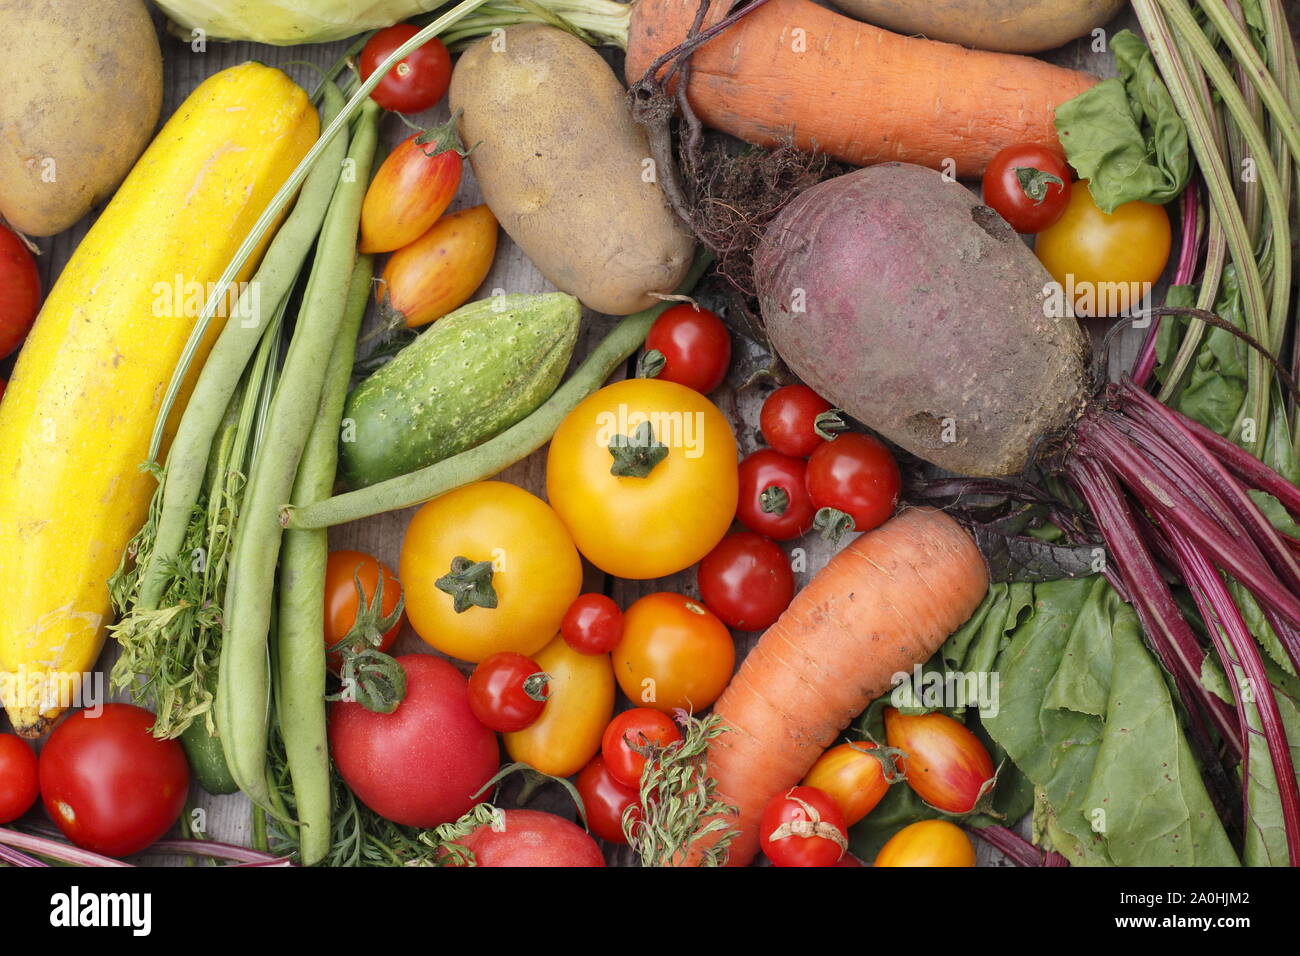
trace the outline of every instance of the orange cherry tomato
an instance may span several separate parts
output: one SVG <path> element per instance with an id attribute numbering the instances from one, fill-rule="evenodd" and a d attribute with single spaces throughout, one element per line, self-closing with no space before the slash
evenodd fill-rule
<path id="1" fill-rule="evenodd" d="M 325 641 L 327 649 L 341 642 L 359 623 L 362 627 L 354 645 L 355 650 L 374 649 L 385 652 L 391 647 L 402 627 L 404 613 L 398 614 L 391 626 L 380 634 L 376 625 L 393 616 L 402 597 L 402 587 L 392 570 L 370 555 L 359 551 L 339 550 L 330 553 L 327 561 L 325 595 Z M 340 653 L 329 655 L 329 667 L 338 672 L 342 662 Z M 382 568 L 383 578 L 382 599 L 378 608 L 373 607 Z M 358 580 L 364 595 L 364 610 L 357 589 Z"/>
<path id="2" fill-rule="evenodd" d="M 410 244 L 426 233 L 446 210 L 456 195 L 462 177 L 463 163 L 451 124 L 427 134 L 415 133 L 399 144 L 380 166 L 366 192 L 361 213 L 359 251 L 366 253 L 390 252 Z M 416 141 L 428 135 L 430 141 L 422 143 Z"/>
<path id="3" fill-rule="evenodd" d="M 623 638 L 612 654 L 616 678 L 625 695 L 634 703 L 669 713 L 678 708 L 697 712 L 711 705 L 721 694 L 733 674 L 735 651 L 730 633 L 720 619 L 701 604 L 682 595 L 669 592 L 658 592 L 641 598 L 626 610 Z"/>
<path id="4" fill-rule="evenodd" d="M 847 827 L 854 825 L 874 809 L 888 791 L 893 773 L 887 774 L 882 759 L 866 751 L 878 749 L 875 743 L 867 740 L 840 744 L 825 751 L 802 781 L 803 785 L 819 789 L 827 793 L 836 801 L 844 815 Z"/>
<path id="5" fill-rule="evenodd" d="M 880 850 L 874 863 L 875 867 L 975 867 L 975 851 L 970 839 L 962 829 L 949 822 L 941 820 L 923 820 L 905 827 L 896 833 Z"/>
<path id="6" fill-rule="evenodd" d="M 958 814 L 971 812 L 995 772 L 990 755 L 978 738 L 960 723 L 943 714 L 935 713 L 917 716 L 903 714 L 893 708 L 885 708 L 884 717 L 888 745 L 904 752 L 902 762 L 908 784 L 927 804 L 946 812 Z"/>
<path id="7" fill-rule="evenodd" d="M 447 214 L 415 241 L 393 253 L 383 271 L 378 293 L 383 309 L 411 329 L 425 325 L 453 311 L 466 302 L 483 282 L 491 268 L 497 241 L 497 221 L 485 204 Z"/>

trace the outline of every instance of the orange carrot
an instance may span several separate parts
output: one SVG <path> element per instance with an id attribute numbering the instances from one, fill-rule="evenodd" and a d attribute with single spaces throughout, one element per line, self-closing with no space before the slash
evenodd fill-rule
<path id="1" fill-rule="evenodd" d="M 897 160 L 942 169 L 951 160 L 959 177 L 977 177 L 1000 148 L 1017 143 L 1036 143 L 1061 152 L 1053 124 L 1054 108 L 1098 82 L 1096 77 L 1024 56 L 970 50 L 951 44 L 900 35 L 851 19 L 807 0 L 769 0 L 693 53 L 688 91 L 690 103 L 703 123 L 757 144 L 772 146 L 791 136 L 802 150 L 818 149 L 855 166 Z M 638 0 L 631 17 L 626 63 L 628 84 L 639 82 L 654 60 L 684 39 L 697 12 L 699 0 Z M 713 0 L 703 24 L 706 28 L 725 17 L 733 0 Z"/>
<path id="2" fill-rule="evenodd" d="M 973 613 L 987 592 L 988 574 L 982 557 L 970 535 L 943 512 L 920 508 L 905 510 L 883 526 L 854 540 L 834 557 L 795 598 L 783 615 L 760 639 L 714 708 L 730 731 L 713 740 L 708 754 L 709 772 L 718 784 L 718 799 L 738 808 L 740 837 L 731 845 L 729 865 L 748 865 L 758 850 L 758 819 L 769 798 L 796 785 L 856 715 L 891 687 L 893 676 L 929 659 L 943 641 Z"/>

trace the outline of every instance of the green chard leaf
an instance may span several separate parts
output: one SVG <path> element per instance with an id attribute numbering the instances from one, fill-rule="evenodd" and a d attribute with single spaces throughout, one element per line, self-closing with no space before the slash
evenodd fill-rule
<path id="1" fill-rule="evenodd" d="M 1067 856 L 1074 865 L 1235 865 L 1239 862 L 1207 794 L 1162 668 L 1145 645 L 1136 616 L 1101 577 L 1034 584 L 995 585 L 972 619 L 952 636 L 940 652 L 947 666 L 954 668 L 991 667 L 999 676 L 996 713 L 981 704 L 980 726 L 1036 792 L 1034 827 L 1046 845 Z"/>
<path id="2" fill-rule="evenodd" d="M 1123 30 L 1114 36 L 1111 43 L 1121 77 L 1107 79 L 1057 108 L 1055 124 L 1070 164 L 1085 179 L 1098 206 L 1108 214 L 1127 202 L 1139 200 L 1164 205 L 1179 195 L 1190 177 L 1191 161 L 1186 130 L 1145 43 L 1129 30 Z"/>

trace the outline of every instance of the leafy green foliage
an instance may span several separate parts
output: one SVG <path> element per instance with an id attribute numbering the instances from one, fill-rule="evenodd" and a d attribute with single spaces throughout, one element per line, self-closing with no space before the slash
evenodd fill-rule
<path id="1" fill-rule="evenodd" d="M 1162 205 L 1178 197 L 1190 177 L 1191 161 L 1186 130 L 1145 43 L 1133 33 L 1123 29 L 1110 41 L 1121 77 L 1107 79 L 1057 108 L 1056 126 L 1069 161 L 1083 179 L 1088 179 L 1092 196 L 1102 210 L 1109 213 L 1125 203 L 1138 200 Z"/>

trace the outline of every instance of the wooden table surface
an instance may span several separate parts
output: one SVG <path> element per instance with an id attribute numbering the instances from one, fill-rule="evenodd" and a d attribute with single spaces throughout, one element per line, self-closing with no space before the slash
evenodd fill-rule
<path id="1" fill-rule="evenodd" d="M 205 52 L 194 52 L 188 44 L 164 32 L 161 38 L 166 79 L 162 116 L 166 118 L 202 80 L 224 68 L 252 59 L 281 68 L 310 90 L 317 78 L 308 63 L 323 67 L 333 63 L 349 44 L 345 42 L 286 48 L 247 43 L 208 42 Z M 749 342 L 738 340 L 730 380 L 712 397 L 735 425 L 742 454 L 756 448 L 757 412 L 767 389 L 738 387 L 762 361 L 762 353 Z M 412 511 L 401 511 L 334 528 L 330 533 L 331 549 L 350 548 L 371 553 L 395 569 L 403 533 Z M 206 838 L 247 844 L 250 831 L 249 802 L 241 795 L 213 797 L 194 786 L 191 798 Z M 494 265 L 477 298 L 499 288 L 511 293 L 554 290 L 503 231 Z M 603 573 L 587 565 L 586 590 L 606 590 L 623 608 L 642 595 L 664 589 L 698 596 L 693 571 L 654 581 L 605 581 Z M 93 214 L 61 235 L 40 242 L 43 288 L 48 290 L 93 219 Z M 1109 53 L 1092 51 L 1086 38 L 1044 57 L 1060 64 L 1108 76 L 1115 74 Z M 504 472 L 500 477 L 545 497 L 545 448 Z M 612 318 L 585 310 L 573 364 L 614 325 Z M 812 534 L 788 547 L 805 549 L 806 569 L 795 576 L 800 585 L 827 561 L 829 550 Z M 453 209 L 481 203 L 480 192 L 468 166 Z M 410 133 L 398 118 L 385 117 L 381 142 L 388 149 Z M 566 796 L 544 792 L 529 805 L 565 813 L 573 806 Z M 432 652 L 406 624 L 393 652 Z M 423 126 L 447 121 L 446 103 L 411 119 Z M 1008 865 L 1000 854 L 976 840 L 980 865 Z M 1112 358 L 1117 365 L 1131 361 L 1138 339 L 1128 335 Z M 738 664 L 758 636 L 736 632 Z M 97 666 L 107 673 L 118 653 L 110 640 Z M 606 853 L 611 863 L 628 863 L 628 850 L 610 847 Z M 1123 26 L 1137 29 L 1131 14 L 1125 14 L 1109 27 L 1112 32 Z M 0 362 L 0 377 L 8 377 L 8 365 Z"/>

